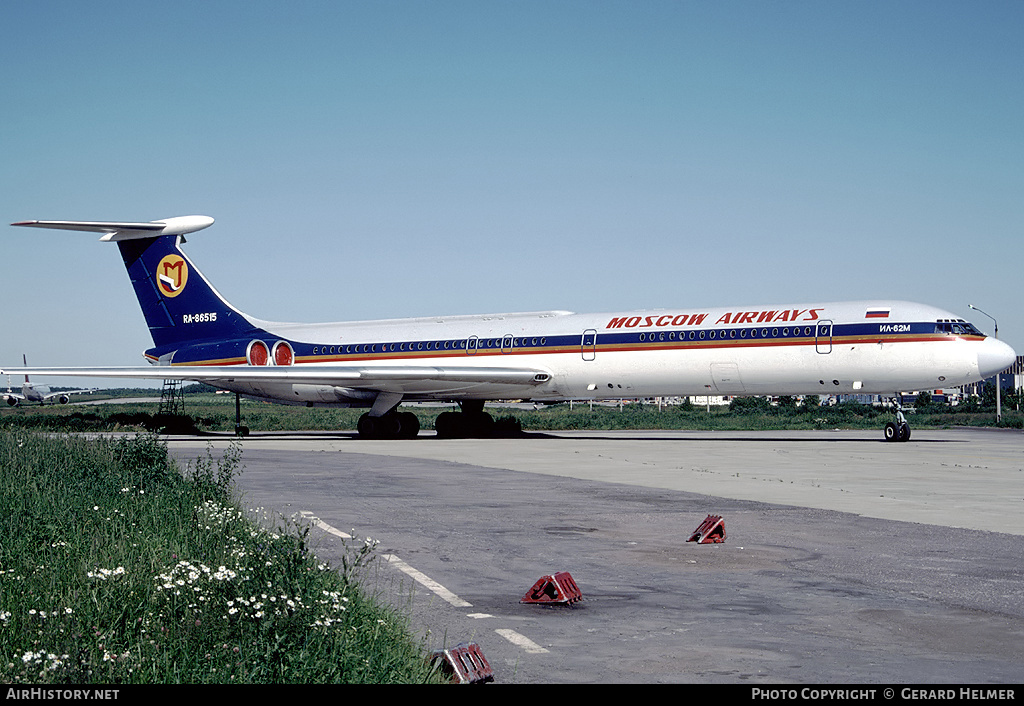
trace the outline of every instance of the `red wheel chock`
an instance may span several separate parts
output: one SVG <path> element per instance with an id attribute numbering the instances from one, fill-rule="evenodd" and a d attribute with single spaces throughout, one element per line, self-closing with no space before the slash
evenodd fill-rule
<path id="1" fill-rule="evenodd" d="M 461 643 L 454 648 L 445 650 L 436 650 L 432 652 L 431 664 L 439 663 L 440 671 L 448 676 L 453 683 L 485 683 L 494 681 L 494 674 L 492 669 L 476 643 Z"/>
<path id="2" fill-rule="evenodd" d="M 687 541 L 703 544 L 712 543 L 721 543 L 725 541 L 726 535 L 724 524 L 724 520 L 721 516 L 713 515 L 708 515 L 698 528 L 693 532 Z"/>
<path id="3" fill-rule="evenodd" d="M 571 576 L 568 572 L 559 572 L 552 575 L 547 575 L 538 580 L 530 590 L 521 598 L 520 603 L 543 604 L 570 604 L 583 598 L 580 590 Z"/>

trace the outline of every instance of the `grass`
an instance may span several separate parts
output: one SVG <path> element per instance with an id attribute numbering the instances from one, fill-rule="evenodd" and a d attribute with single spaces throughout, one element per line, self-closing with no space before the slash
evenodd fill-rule
<path id="1" fill-rule="evenodd" d="M 584 403 L 551 405 L 535 409 L 490 407 L 492 414 L 506 423 L 502 427 L 535 431 L 636 429 L 743 430 L 812 429 L 820 428 L 879 429 L 892 417 L 887 409 L 852 403 L 808 408 L 789 403 L 771 406 L 762 398 L 735 398 L 730 406 L 666 405 L 660 409 L 655 404 L 591 405 Z M 157 403 L 90 406 L 58 406 L 0 409 L 0 429 L 42 429 L 68 432 L 155 428 Z M 358 418 L 366 410 L 294 407 L 242 400 L 242 422 L 254 431 L 338 430 L 355 431 Z M 233 431 L 235 414 L 233 396 L 203 394 L 186 397 L 187 419 L 180 420 L 179 430 Z M 994 409 L 963 405 L 956 407 L 935 405 L 918 410 L 910 416 L 911 427 L 995 426 Z M 411 405 L 403 407 L 417 415 L 423 430 L 432 429 L 436 415 L 453 407 Z M 1024 428 L 1024 414 L 1004 403 L 1002 427 Z"/>
<path id="2" fill-rule="evenodd" d="M 374 556 L 371 543 L 355 541 L 338 569 L 320 564 L 308 548 L 307 529 L 246 514 L 230 499 L 231 480 L 241 467 L 237 448 L 215 463 L 209 455 L 181 470 L 169 459 L 164 443 L 152 435 L 93 440 L 0 430 L 0 683 L 68 684 L 191 683 L 404 683 L 437 680 L 425 660 L 424 647 L 409 635 L 404 617 L 368 597 L 357 583 L 360 572 Z"/>

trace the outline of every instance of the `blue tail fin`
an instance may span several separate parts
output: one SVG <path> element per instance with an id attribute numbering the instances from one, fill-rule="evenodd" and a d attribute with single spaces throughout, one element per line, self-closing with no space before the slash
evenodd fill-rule
<path id="1" fill-rule="evenodd" d="M 246 336 L 258 330 L 242 313 L 232 307 L 211 285 L 180 249 L 181 235 L 163 235 L 158 237 L 132 239 L 119 241 L 118 246 L 155 345 L 154 353 L 157 357 L 187 344 Z"/>
<path id="2" fill-rule="evenodd" d="M 45 221 L 25 221 L 12 224 L 18 226 L 104 233 L 101 241 L 117 243 L 156 347 L 146 353 L 156 359 L 186 348 L 192 348 L 185 356 L 187 360 L 198 361 L 211 357 L 244 356 L 246 338 L 261 330 L 244 315 L 227 303 L 180 250 L 183 235 L 209 227 L 215 220 L 206 216 L 184 216 L 149 222 Z"/>

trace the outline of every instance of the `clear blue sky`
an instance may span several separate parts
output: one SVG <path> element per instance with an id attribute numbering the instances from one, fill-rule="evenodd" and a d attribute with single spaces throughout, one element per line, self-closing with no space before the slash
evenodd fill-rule
<path id="1" fill-rule="evenodd" d="M 11 228 L 4 224 L 27 219 L 151 220 L 190 213 L 214 216 L 216 225 L 189 238 L 187 253 L 235 307 L 270 320 L 321 321 L 558 308 L 580 311 L 897 298 L 941 306 L 991 332 L 991 321 L 967 308 L 973 302 L 999 319 L 1001 337 L 1024 354 L 1024 315 L 1019 304 L 1024 203 L 1024 2 L 790 2 L 480 2 L 33 2 L 2 5 L 0 172 L 0 361 L 48 365 L 138 364 L 151 341 L 115 248 L 90 234 Z"/>

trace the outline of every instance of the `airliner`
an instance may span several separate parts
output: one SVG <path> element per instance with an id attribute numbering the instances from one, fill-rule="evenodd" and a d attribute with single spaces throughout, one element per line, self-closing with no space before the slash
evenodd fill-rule
<path id="1" fill-rule="evenodd" d="M 150 366 L 13 369 L 10 373 L 199 381 L 251 398 L 293 405 L 369 408 L 358 421 L 359 437 L 382 439 L 413 438 L 421 431 L 415 414 L 398 409 L 403 401 L 457 402 L 461 411 L 439 414 L 434 428 L 443 437 L 486 436 L 495 422 L 483 408 L 487 400 L 518 399 L 546 402 L 704 395 L 805 395 L 874 394 L 892 396 L 895 418 L 884 426 L 885 440 L 908 441 L 911 431 L 899 403 L 899 392 L 953 387 L 979 381 L 1007 368 L 1016 358 L 1012 348 L 951 313 L 926 305 L 900 301 L 817 302 L 770 306 L 699 307 L 584 314 L 562 310 L 309 324 L 264 321 L 242 313 L 225 300 L 182 251 L 183 237 L 212 225 L 212 217 L 184 216 L 149 222 L 23 221 L 11 225 L 104 233 L 100 241 L 117 243 L 155 345 L 144 353 Z"/>
<path id="2" fill-rule="evenodd" d="M 70 400 L 70 396 L 76 394 L 85 394 L 95 392 L 95 389 L 79 390 L 69 390 L 52 392 L 48 386 L 30 382 L 28 375 L 26 373 L 20 394 L 12 391 L 8 385 L 8 391 L 0 393 L 8 405 L 15 407 L 19 406 L 24 402 L 35 402 L 42 406 L 47 402 L 53 400 L 60 404 L 67 404 Z M 23 353 L 23 363 L 27 366 L 27 358 Z"/>

